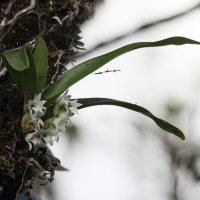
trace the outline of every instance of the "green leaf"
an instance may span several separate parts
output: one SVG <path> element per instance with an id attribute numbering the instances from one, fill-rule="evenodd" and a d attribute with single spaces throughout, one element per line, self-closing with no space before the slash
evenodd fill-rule
<path id="1" fill-rule="evenodd" d="M 26 51 L 26 47 L 28 47 L 28 44 L 27 43 L 23 45 L 20 50 L 17 51 L 13 53 L 2 53 L 11 67 L 16 70 L 19 71 L 21 71 L 27 68 L 29 68 L 29 64 L 28 57 Z"/>
<path id="2" fill-rule="evenodd" d="M 177 136 L 183 140 L 185 140 L 185 137 L 181 130 L 178 129 L 178 128 L 163 120 L 158 118 L 146 109 L 138 105 L 125 102 L 112 99 L 102 98 L 87 98 L 83 99 L 78 99 L 78 103 L 84 104 L 78 108 L 80 109 L 92 106 L 101 105 L 111 105 L 123 107 L 140 113 L 149 117 L 161 128 L 164 130 L 169 132 Z"/>
<path id="3" fill-rule="evenodd" d="M 54 168 L 54 170 L 59 171 L 70 171 L 64 167 L 60 165 L 58 165 L 58 166 Z"/>
<path id="4" fill-rule="evenodd" d="M 2 53 L 1 56 L 3 61 L 9 72 L 15 81 L 18 83 L 22 90 L 24 94 L 25 101 L 27 102 L 27 100 L 32 99 L 33 99 L 36 89 L 37 80 L 36 77 L 36 71 L 33 56 L 30 48 L 26 43 L 20 50 L 14 53 Z M 19 69 L 19 65 L 22 64 L 23 62 L 23 67 Z M 14 61 L 16 62 L 14 66 Z M 27 59 L 27 60 L 25 59 L 26 57 Z M 27 62 L 24 61 L 26 60 Z M 18 70 L 20 69 L 21 71 Z"/>
<path id="5" fill-rule="evenodd" d="M 38 39 L 39 43 L 36 48 L 34 54 L 34 59 L 37 76 L 37 80 L 36 93 L 37 94 L 41 93 L 42 89 L 46 87 L 47 71 L 48 61 L 47 50 L 46 45 L 43 39 L 41 38 Z"/>
<path id="6" fill-rule="evenodd" d="M 194 44 L 200 44 L 200 42 L 195 41 L 187 38 L 179 37 L 172 37 L 160 41 L 152 42 L 140 42 L 127 45 L 111 52 L 100 56 L 89 60 L 82 63 L 76 66 L 70 70 L 66 72 L 57 79 L 57 81 L 47 88 L 44 93 L 42 98 L 46 100 L 47 101 L 45 105 L 46 106 L 48 106 L 56 100 L 64 91 L 77 82 L 83 78 L 96 70 L 105 64 L 117 57 L 127 52 L 141 48 L 150 47 L 156 47 L 169 45 L 173 45 Z"/>
<path id="7" fill-rule="evenodd" d="M 39 94 L 42 90 L 42 89 L 46 87 L 47 71 L 48 59 L 47 55 L 47 51 L 45 43 L 43 39 L 39 37 L 39 43 L 37 46 L 33 56 L 30 48 L 27 43 L 23 45 L 21 49 L 13 53 L 3 53 L 1 54 L 2 58 L 3 61 L 14 80 L 18 83 L 22 90 L 24 94 L 26 103 L 28 99 L 33 99 L 34 95 L 35 94 Z"/>

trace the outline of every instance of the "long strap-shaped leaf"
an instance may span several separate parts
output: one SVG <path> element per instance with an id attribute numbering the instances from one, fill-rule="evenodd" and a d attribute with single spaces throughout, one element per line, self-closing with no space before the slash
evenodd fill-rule
<path id="1" fill-rule="evenodd" d="M 78 99 L 78 102 L 84 105 L 78 108 L 80 109 L 92 106 L 101 105 L 112 105 L 122 107 L 138 112 L 151 118 L 158 126 L 164 130 L 169 132 L 177 136 L 183 140 L 185 139 L 185 137 L 181 130 L 180 130 L 176 127 L 163 120 L 158 118 L 146 109 L 138 105 L 125 102 L 112 99 L 102 98 L 85 98 L 81 99 Z"/>
<path id="2" fill-rule="evenodd" d="M 54 101 L 68 88 L 86 76 L 99 68 L 110 61 L 119 56 L 127 52 L 137 49 L 147 47 L 156 47 L 169 45 L 173 45 L 194 44 L 200 44 L 200 42 L 195 41 L 187 38 L 181 37 L 172 37 L 160 41 L 152 42 L 141 42 L 130 44 L 118 49 L 111 52 L 84 62 L 76 66 L 59 77 L 58 80 L 45 90 L 45 91 L 42 98 L 46 100 L 46 105 L 47 107 Z"/>
<path id="3" fill-rule="evenodd" d="M 34 53 L 34 57 L 36 72 L 37 79 L 36 94 L 39 94 L 42 90 L 42 89 L 46 87 L 47 72 L 48 60 L 47 50 L 46 45 L 43 39 L 41 38 L 38 39 L 39 43 L 36 48 Z"/>

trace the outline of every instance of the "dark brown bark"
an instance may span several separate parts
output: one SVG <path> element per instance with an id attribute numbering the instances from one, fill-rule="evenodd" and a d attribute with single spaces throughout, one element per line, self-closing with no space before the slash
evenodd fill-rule
<path id="1" fill-rule="evenodd" d="M 0 52 L 9 52 L 19 50 L 27 41 L 33 52 L 38 42 L 38 38 L 42 37 L 46 43 L 49 59 L 49 64 L 47 79 L 47 85 L 51 84 L 65 70 L 64 66 L 68 63 L 73 60 L 75 54 L 77 54 L 79 49 L 83 49 L 84 44 L 80 40 L 80 25 L 92 15 L 95 9 L 95 5 L 96 1 L 88 0 L 58 0 L 54 1 L 48 0 L 5 0 L 0 2 Z M 26 190 L 27 199 L 31 199 L 30 194 L 35 176 L 43 180 L 45 184 L 52 181 L 54 176 L 54 172 L 53 167 L 57 166 L 60 161 L 56 158 L 52 157 L 48 152 L 46 147 L 41 147 L 36 151 L 28 151 L 28 145 L 24 140 L 24 136 L 21 132 L 20 122 L 23 114 L 23 94 L 8 72 L 3 76 L 1 72 L 6 67 L 0 62 L 0 200 L 12 200 L 16 199 L 18 194 Z M 38 173 L 38 168 L 41 168 L 49 172 L 49 176 L 44 172 L 42 177 Z"/>

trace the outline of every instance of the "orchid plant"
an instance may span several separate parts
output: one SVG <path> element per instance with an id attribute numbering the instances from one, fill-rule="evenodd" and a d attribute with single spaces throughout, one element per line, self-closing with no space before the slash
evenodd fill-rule
<path id="1" fill-rule="evenodd" d="M 65 127 L 67 126 L 71 126 L 71 122 L 70 117 L 74 115 L 75 111 L 78 115 L 78 111 L 77 107 L 81 106 L 83 104 L 77 103 L 77 100 L 71 101 L 70 100 L 71 96 L 69 95 L 67 96 L 63 95 L 56 105 L 55 106 L 53 110 L 53 117 L 48 119 L 44 122 L 41 118 L 45 114 L 46 108 L 44 105 L 46 101 L 45 100 L 41 100 L 41 94 L 40 92 L 37 96 L 36 94 L 34 99 L 29 101 L 28 105 L 25 105 L 26 110 L 21 122 L 22 130 L 22 132 L 27 135 L 25 135 L 25 141 L 28 143 L 30 151 L 32 148 L 32 143 L 35 147 L 35 145 L 41 145 L 44 141 L 44 143 L 48 143 L 53 146 L 53 141 L 52 137 L 55 136 L 54 141 L 58 142 L 59 138 L 58 133 L 63 131 L 64 133 L 65 131 Z M 65 94 L 67 94 L 68 90 L 67 92 Z"/>
<path id="2" fill-rule="evenodd" d="M 68 93 L 68 88 L 105 64 L 119 56 L 127 52 L 141 48 L 165 46 L 169 45 L 200 44 L 199 42 L 187 38 L 179 37 L 172 37 L 166 39 L 154 42 L 141 42 L 130 44 L 103 55 L 86 61 L 76 66 L 70 70 L 62 74 L 57 80 L 47 87 L 46 86 L 48 63 L 48 59 L 46 45 L 42 38 L 39 38 L 39 42 L 33 54 L 28 44 L 23 45 L 20 50 L 10 53 L 2 53 L 1 57 L 10 74 L 19 85 L 23 92 L 24 96 L 24 101 L 23 116 L 21 120 L 21 131 L 25 142 L 24 144 L 28 150 L 27 155 L 31 152 L 37 153 L 39 148 L 43 145 L 48 144 L 53 145 L 54 141 L 58 142 L 60 133 L 66 131 L 66 127 L 72 125 L 71 118 L 74 114 L 78 114 L 78 110 L 92 106 L 101 105 L 111 105 L 123 107 L 140 113 L 152 119 L 160 128 L 177 136 L 184 141 L 185 137 L 181 130 L 167 122 L 155 116 L 148 110 L 138 105 L 112 99 L 104 98 L 88 98 L 71 100 L 71 96 Z M 42 167 L 44 171 L 50 168 Z M 20 191 L 23 192 L 25 188 Z M 44 162 L 42 166 L 45 166 Z"/>

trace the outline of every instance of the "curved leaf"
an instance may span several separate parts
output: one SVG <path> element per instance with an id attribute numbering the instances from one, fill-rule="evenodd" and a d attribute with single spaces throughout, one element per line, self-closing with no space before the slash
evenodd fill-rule
<path id="1" fill-rule="evenodd" d="M 78 108 L 80 109 L 92 106 L 101 105 L 113 105 L 122 107 L 138 112 L 151 118 L 158 126 L 164 130 L 169 132 L 177 136 L 183 140 L 185 140 L 185 137 L 181 130 L 178 129 L 178 128 L 163 120 L 158 118 L 146 109 L 138 105 L 125 102 L 112 99 L 102 98 L 87 98 L 83 99 L 78 99 L 78 103 L 84 104 Z"/>
<path id="2" fill-rule="evenodd" d="M 35 66 L 37 74 L 37 79 L 36 94 L 39 94 L 42 90 L 42 89 L 46 87 L 47 71 L 48 61 L 47 50 L 46 45 L 43 39 L 41 38 L 38 39 L 39 43 L 36 48 L 34 54 L 34 58 Z"/>
<path id="3" fill-rule="evenodd" d="M 36 48 L 33 56 L 30 48 L 27 43 L 21 47 L 21 49 L 13 53 L 3 53 L 1 54 L 2 58 L 3 61 L 14 80 L 18 83 L 22 90 L 24 94 L 25 98 L 26 101 L 30 99 L 33 99 L 34 95 L 39 93 L 43 90 L 42 89 L 46 87 L 47 69 L 48 62 L 47 51 L 45 43 L 43 39 L 39 37 L 39 43 Z"/>
<path id="4" fill-rule="evenodd" d="M 58 165 L 58 166 L 54 168 L 54 170 L 59 171 L 69 171 L 69 169 L 67 169 L 64 167 L 60 165 Z"/>
<path id="5" fill-rule="evenodd" d="M 14 53 L 1 53 L 2 59 L 9 72 L 15 81 L 18 83 L 22 90 L 24 94 L 24 97 L 26 101 L 29 99 L 33 99 L 36 89 L 36 85 L 37 83 L 35 66 L 33 56 L 30 48 L 26 43 L 20 50 Z M 24 62 L 23 69 L 21 71 L 17 70 L 16 71 L 16 66 L 21 65 L 19 64 L 23 62 L 20 59 L 21 59 L 23 53 L 25 58 L 27 58 L 27 63 Z M 15 67 L 13 67 L 13 63 L 15 59 L 14 58 L 16 57 L 16 63 Z M 21 57 L 19 57 L 17 56 L 19 51 L 21 56 Z M 18 61 L 17 58 L 18 58 L 19 58 Z M 11 61 L 12 59 L 12 63 Z"/>
<path id="6" fill-rule="evenodd" d="M 21 71 L 27 68 L 29 68 L 29 64 L 28 57 L 26 53 L 26 48 L 28 45 L 27 43 L 23 45 L 20 49 L 20 50 L 17 51 L 12 53 L 2 53 L 11 67 L 16 70 L 19 71 Z"/>
<path id="7" fill-rule="evenodd" d="M 136 49 L 148 47 L 154 47 L 170 45 L 174 45 L 193 44 L 200 44 L 200 42 L 195 41 L 187 38 L 181 37 L 172 37 L 160 41 L 152 42 L 140 42 L 127 45 L 111 52 L 89 60 L 82 63 L 76 66 L 59 77 L 55 83 L 54 83 L 45 90 L 43 96 L 41 97 L 47 101 L 45 105 L 47 107 L 52 103 L 67 89 L 72 85 L 99 68 L 110 61 L 119 56 L 125 53 Z"/>

